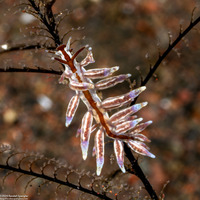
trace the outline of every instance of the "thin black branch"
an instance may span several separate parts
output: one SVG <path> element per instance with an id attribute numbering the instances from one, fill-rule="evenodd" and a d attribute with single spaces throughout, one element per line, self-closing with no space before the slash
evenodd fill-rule
<path id="1" fill-rule="evenodd" d="M 157 69 L 160 65 L 161 63 L 173 49 L 187 34 L 188 33 L 200 22 L 200 16 L 195 20 L 190 22 L 189 26 L 182 32 L 180 30 L 179 36 L 170 44 L 169 45 L 167 49 L 165 50 L 163 54 L 160 54 L 160 52 L 159 52 L 159 56 L 157 61 L 155 63 L 150 69 L 149 73 L 147 75 L 144 80 L 141 81 L 141 86 L 145 86 L 154 74 Z M 137 100 L 138 97 L 136 97 L 131 103 L 131 105 L 135 104 Z"/>
<path id="2" fill-rule="evenodd" d="M 162 55 L 160 55 L 158 59 L 154 65 L 150 70 L 146 77 L 142 82 L 141 80 L 141 86 L 142 86 L 146 85 L 157 69 L 160 65 L 161 63 L 167 56 L 171 51 L 184 37 L 192 28 L 200 22 L 200 15 L 195 21 L 191 21 L 189 25 L 184 31 L 179 33 L 179 35 L 174 42 L 171 43 Z M 153 200 L 158 200 L 158 197 L 153 189 L 151 185 L 145 176 L 142 170 L 138 164 L 136 159 L 134 157 L 127 145 L 124 142 L 124 148 L 126 155 L 126 156 L 129 160 L 131 162 L 132 168 L 137 177 L 142 181 L 147 191 Z M 135 100 L 130 104 L 133 105 L 137 100 L 137 98 L 135 98 Z"/>
<path id="3" fill-rule="evenodd" d="M 4 165 L 0 164 L 0 168 L 2 169 L 9 170 L 11 171 L 20 173 L 32 176 L 44 179 L 58 184 L 64 185 L 77 190 L 81 191 L 85 193 L 87 193 L 102 199 L 108 200 L 112 200 L 112 199 L 103 194 L 100 194 L 96 192 L 92 189 L 90 190 L 81 186 L 82 185 L 77 185 L 67 182 L 69 181 L 64 181 L 60 180 L 55 177 L 51 177 L 44 174 L 40 174 L 35 172 L 26 170 L 19 168 L 13 167 L 8 165 Z"/>
<path id="4" fill-rule="evenodd" d="M 19 44 L 21 45 L 11 46 L 13 47 L 8 47 L 8 49 L 1 51 L 0 50 L 0 54 L 2 54 L 14 51 L 28 50 L 41 49 L 50 50 L 54 50 L 57 48 L 55 47 L 48 47 L 44 45 L 38 44 L 29 44 L 31 45 L 23 44 Z"/>
<path id="5" fill-rule="evenodd" d="M 58 32 L 58 29 L 56 28 L 56 24 L 52 10 L 52 7 L 55 1 L 50 2 L 52 3 L 47 3 L 47 4 L 43 6 L 46 6 L 44 15 L 41 11 L 39 6 L 37 6 L 34 0 L 29 0 L 30 3 L 32 7 L 36 12 L 39 17 L 43 23 L 47 28 L 49 32 L 52 36 L 56 46 L 58 46 L 62 43 L 61 42 Z"/>
<path id="6" fill-rule="evenodd" d="M 134 171 L 128 171 L 131 173 L 135 175 L 141 180 L 144 185 L 146 190 L 149 194 L 152 199 L 155 200 L 159 200 L 159 199 L 156 193 L 148 180 L 144 174 L 137 161 L 133 155 L 130 149 L 127 145 L 128 144 L 124 143 L 124 149 L 126 157 L 128 158 L 132 166 L 132 170 Z"/>
<path id="7" fill-rule="evenodd" d="M 18 68 L 11 67 L 7 68 L 0 68 L 0 72 L 28 72 L 39 73 L 52 74 L 57 75 L 61 75 L 62 73 L 62 71 L 57 71 L 52 69 L 38 68 L 40 67 L 34 68 L 25 67 L 23 68 Z"/>
<path id="8" fill-rule="evenodd" d="M 190 22 L 189 26 L 182 32 L 181 31 L 179 35 L 176 39 L 175 41 L 170 44 L 169 45 L 168 47 L 162 55 L 160 55 L 158 59 L 155 64 L 154 64 L 145 78 L 141 83 L 141 87 L 142 86 L 146 85 L 157 69 L 160 65 L 161 63 L 167 56 L 176 45 L 185 37 L 190 30 L 200 22 L 200 16 L 195 20 Z"/>
<path id="9" fill-rule="evenodd" d="M 63 20 L 65 20 L 63 19 L 71 14 L 71 12 L 67 10 L 67 13 L 63 15 L 60 19 L 58 19 L 58 15 L 59 17 L 61 13 L 57 15 L 57 18 L 58 20 L 56 24 L 56 28 L 58 28 Z M 66 10 L 65 9 L 65 11 L 66 11 Z"/>

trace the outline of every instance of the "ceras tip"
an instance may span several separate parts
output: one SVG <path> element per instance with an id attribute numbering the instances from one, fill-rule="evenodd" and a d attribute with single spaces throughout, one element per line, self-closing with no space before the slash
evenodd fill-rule
<path id="1" fill-rule="evenodd" d="M 83 142 L 81 142 L 81 147 L 83 160 L 86 160 L 88 152 L 88 148 L 89 142 L 85 141 Z"/>
<path id="2" fill-rule="evenodd" d="M 124 163 L 122 162 L 118 162 L 118 165 L 123 173 L 127 172 L 126 171 L 124 165 Z"/>
<path id="3" fill-rule="evenodd" d="M 148 123 L 149 125 L 153 123 L 153 121 L 149 120 L 151 121 L 145 122 Z"/>
<path id="4" fill-rule="evenodd" d="M 140 87 L 131 91 L 129 94 L 130 97 L 133 98 L 134 98 L 144 91 L 146 88 L 146 86 L 141 86 L 143 87 Z"/>
<path id="5" fill-rule="evenodd" d="M 133 121 L 133 122 L 137 123 L 137 124 L 143 120 L 143 118 L 139 118 Z"/>
<path id="6" fill-rule="evenodd" d="M 145 89 L 146 91 L 146 86 L 143 86 L 139 88 L 142 93 Z"/>
<path id="7" fill-rule="evenodd" d="M 87 45 L 86 43 L 85 48 L 89 50 L 89 48 L 90 48 L 88 44 Z"/>
<path id="8" fill-rule="evenodd" d="M 143 102 L 141 103 L 142 107 L 146 107 L 144 106 L 148 105 L 148 102 Z"/>
<path id="9" fill-rule="evenodd" d="M 129 72 L 127 75 L 128 79 L 129 78 L 132 76 Z"/>
<path id="10" fill-rule="evenodd" d="M 97 161 L 97 168 L 96 173 L 98 177 L 101 173 L 104 163 L 104 159 L 97 159 L 96 163 Z"/>
<path id="11" fill-rule="evenodd" d="M 131 121 L 131 128 L 134 128 L 137 124 L 143 120 L 143 118 L 138 118 L 138 119 Z"/>
<path id="12" fill-rule="evenodd" d="M 67 48 L 64 50 L 69 51 L 70 49 L 70 44 L 72 37 L 69 37 L 68 41 L 65 48 Z"/>
<path id="13" fill-rule="evenodd" d="M 148 155 L 148 156 L 152 158 L 156 158 L 157 157 L 153 154 L 149 152 Z"/>
<path id="14" fill-rule="evenodd" d="M 97 167 L 96 173 L 98 177 L 99 176 L 100 176 L 102 168 L 101 167 Z"/>
<path id="15" fill-rule="evenodd" d="M 140 109 L 147 105 L 147 102 L 143 102 L 143 103 L 134 104 L 132 107 L 132 111 L 135 112 L 139 111 Z"/>
<path id="16" fill-rule="evenodd" d="M 149 148 L 142 142 L 133 140 L 129 140 L 128 143 L 129 147 L 134 151 L 139 154 L 153 158 L 155 158 L 155 155 L 150 152 L 149 153 Z"/>
<path id="17" fill-rule="evenodd" d="M 111 73 L 113 73 L 118 70 L 119 70 L 119 66 L 115 66 L 111 68 Z"/>
<path id="18" fill-rule="evenodd" d="M 87 48 L 88 52 L 87 56 L 85 57 L 89 59 L 89 63 L 87 64 L 91 63 L 95 63 L 95 62 L 92 51 L 92 47 L 88 46 Z"/>
<path id="19" fill-rule="evenodd" d="M 67 127 L 71 124 L 72 118 L 73 117 L 68 117 L 66 116 L 65 126 Z"/>

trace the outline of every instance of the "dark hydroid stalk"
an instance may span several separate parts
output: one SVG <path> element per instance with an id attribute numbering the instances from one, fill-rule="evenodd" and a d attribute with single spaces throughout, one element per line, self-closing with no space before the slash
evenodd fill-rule
<path id="1" fill-rule="evenodd" d="M 159 57 L 155 64 L 154 64 L 145 78 L 141 83 L 141 87 L 142 86 L 146 85 L 157 69 L 160 65 L 161 63 L 167 56 L 176 45 L 194 28 L 192 27 L 196 26 L 200 21 L 200 16 L 195 20 L 190 22 L 189 26 L 182 32 L 180 30 L 180 33 L 178 37 L 170 44 L 169 45 L 167 49 L 166 49 L 162 55 L 159 55 Z"/>
<path id="2" fill-rule="evenodd" d="M 142 182 L 143 183 L 146 190 L 149 194 L 150 196 L 153 200 L 157 200 L 159 199 L 155 191 L 150 183 L 143 172 L 138 163 L 138 162 L 133 155 L 130 149 L 127 145 L 128 144 L 124 143 L 124 149 L 126 157 L 128 158 L 132 166 L 132 169 L 128 172 L 131 173 L 137 176 Z"/>
<path id="3" fill-rule="evenodd" d="M 86 193 L 90 194 L 97 197 L 101 199 L 109 200 L 113 200 L 112 199 L 103 194 L 98 193 L 93 190 L 93 188 L 90 190 L 81 186 L 82 185 L 76 185 L 71 183 L 67 181 L 62 181 L 55 177 L 51 177 L 44 174 L 37 173 L 32 171 L 25 170 L 20 168 L 13 167 L 8 165 L 4 165 L 0 164 L 0 169 L 2 169 L 9 170 L 13 172 L 17 172 L 25 175 L 34 176 L 38 178 L 40 178 L 56 183 L 61 185 L 70 187 L 70 188 L 78 190 L 83 192 Z"/>
<path id="4" fill-rule="evenodd" d="M 43 14 L 41 11 L 39 4 L 37 6 L 34 0 L 29 0 L 30 3 L 33 8 L 36 12 L 36 13 L 41 20 L 43 24 L 47 27 L 48 31 L 51 35 L 53 40 L 54 40 L 56 46 L 58 46 L 62 43 L 61 42 L 58 31 L 56 27 L 55 19 L 53 14 L 52 11 L 52 7 L 55 2 L 55 0 L 53 1 L 49 1 L 49 3 L 42 3 L 45 9 L 45 11 Z"/>

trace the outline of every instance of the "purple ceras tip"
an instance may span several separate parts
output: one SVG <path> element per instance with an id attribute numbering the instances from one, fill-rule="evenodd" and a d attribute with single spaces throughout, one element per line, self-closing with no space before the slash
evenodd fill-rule
<path id="1" fill-rule="evenodd" d="M 130 97 L 133 98 L 133 99 L 146 89 L 146 86 L 141 86 L 143 87 L 140 87 L 131 91 L 129 94 Z"/>
<path id="2" fill-rule="evenodd" d="M 72 118 L 73 117 L 68 117 L 66 116 L 65 126 L 67 127 L 71 124 Z"/>

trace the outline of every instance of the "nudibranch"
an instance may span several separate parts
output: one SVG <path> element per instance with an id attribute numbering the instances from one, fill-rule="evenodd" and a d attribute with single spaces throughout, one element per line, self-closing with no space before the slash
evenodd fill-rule
<path id="1" fill-rule="evenodd" d="M 147 102 L 140 103 L 127 107 L 138 95 L 147 88 L 144 86 L 137 88 L 127 93 L 117 96 L 108 98 L 102 101 L 98 96 L 97 91 L 106 89 L 114 86 L 129 78 L 132 74 L 125 74 L 114 76 L 111 75 L 120 68 L 116 66 L 109 68 L 101 68 L 86 70 L 85 67 L 91 63 L 95 62 L 93 57 L 92 48 L 87 46 L 81 48 L 75 54 L 70 47 L 70 42 L 71 38 L 70 37 L 66 45 L 62 45 L 57 48 L 56 55 L 58 55 L 54 59 L 60 62 L 64 65 L 65 69 L 59 80 L 60 83 L 65 83 L 65 79 L 68 79 L 70 88 L 75 91 L 75 95 L 71 99 L 67 107 L 65 124 L 67 128 L 71 123 L 81 99 L 87 107 L 87 111 L 84 115 L 82 120 L 81 127 L 78 131 L 80 136 L 80 141 L 83 159 L 87 159 L 90 138 L 91 134 L 97 129 L 94 139 L 95 139 L 94 154 L 96 155 L 97 175 L 100 175 L 104 164 L 105 147 L 104 140 L 104 136 L 113 139 L 114 145 L 114 150 L 117 162 L 122 172 L 125 172 L 124 159 L 124 151 L 123 142 L 127 143 L 132 150 L 139 154 L 153 158 L 156 156 L 149 152 L 149 149 L 145 143 L 150 141 L 146 136 L 141 133 L 146 127 L 152 123 L 152 121 L 148 121 L 144 123 L 140 123 L 143 119 L 133 115 L 142 108 L 147 105 Z M 76 59 L 77 55 L 85 49 L 87 50 L 87 55 L 81 62 L 77 62 Z M 120 108 L 122 109 L 118 111 L 109 117 L 108 111 Z M 93 84 L 93 79 L 102 79 L 94 83 Z"/>

